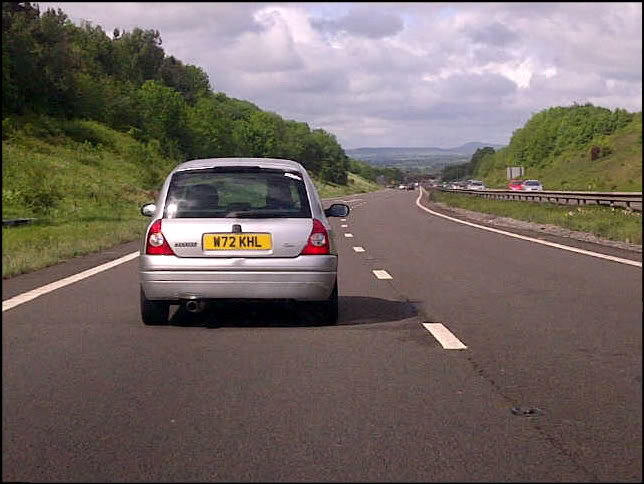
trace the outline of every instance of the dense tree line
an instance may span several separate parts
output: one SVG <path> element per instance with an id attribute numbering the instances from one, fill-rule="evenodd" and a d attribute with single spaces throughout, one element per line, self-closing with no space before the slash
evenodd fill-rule
<path id="1" fill-rule="evenodd" d="M 74 25 L 62 10 L 48 9 L 42 14 L 37 4 L 26 2 L 2 2 L 2 101 L 3 119 L 14 116 L 43 115 L 71 119 L 90 119 L 131 134 L 141 141 L 159 144 L 165 155 L 178 161 L 201 158 L 233 156 L 276 157 L 298 160 L 314 174 L 329 182 L 346 184 L 349 160 L 334 135 L 322 129 L 310 129 L 306 123 L 285 119 L 274 113 L 266 112 L 250 102 L 232 98 L 212 90 L 209 77 L 200 67 L 185 64 L 172 56 L 166 56 L 162 46 L 162 40 L 158 31 L 135 28 L 132 32 L 114 31 L 111 38 L 98 26 L 85 22 L 78 26 Z"/>
<path id="2" fill-rule="evenodd" d="M 532 116 L 524 126 L 514 132 L 507 150 L 507 155 L 519 166 L 543 166 L 556 157 L 568 150 L 588 149 L 590 153 L 594 146 L 600 149 L 600 155 L 605 156 L 613 151 L 607 136 L 612 135 L 616 130 L 625 126 L 633 120 L 634 114 L 622 109 L 618 108 L 613 111 L 609 109 L 595 106 L 590 103 L 580 105 L 575 103 L 571 106 L 565 107 L 553 107 L 542 111 Z"/>
<path id="3" fill-rule="evenodd" d="M 494 155 L 495 151 L 492 147 L 484 147 L 482 148 L 478 148 L 471 158 L 469 162 L 465 163 L 445 166 L 441 172 L 441 179 L 445 181 L 462 180 L 474 177 L 475 174 L 482 161 L 485 157 Z"/>
<path id="4" fill-rule="evenodd" d="M 361 177 L 370 181 L 382 184 L 386 184 L 402 182 L 409 174 L 398 168 L 386 166 L 382 167 L 377 167 L 356 159 L 349 159 L 349 171 L 357 174 Z"/>

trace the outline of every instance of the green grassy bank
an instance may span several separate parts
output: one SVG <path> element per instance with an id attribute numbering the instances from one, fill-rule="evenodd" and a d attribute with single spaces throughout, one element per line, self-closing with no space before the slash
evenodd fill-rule
<path id="1" fill-rule="evenodd" d="M 641 213 L 622 209 L 599 206 L 588 206 L 582 207 L 557 205 L 557 204 L 514 201 L 490 200 L 468 195 L 448 193 L 432 190 L 430 196 L 432 201 L 440 202 L 450 206 L 477 212 L 491 214 L 541 224 L 551 224 L 569 229 L 593 234 L 606 239 L 633 243 L 642 245 L 642 220 Z"/>
<path id="2" fill-rule="evenodd" d="M 553 129 L 554 121 L 549 121 L 545 114 L 534 117 L 533 123 L 528 123 L 520 131 L 521 136 L 514 136 L 509 146 L 500 150 L 493 155 L 482 158 L 472 178 L 483 180 L 489 188 L 507 188 L 507 166 L 524 166 L 526 172 L 522 179 L 539 179 L 547 190 L 613 191 L 642 192 L 642 112 L 633 114 L 633 120 L 610 135 L 599 136 L 587 145 L 580 147 L 574 144 L 565 144 L 559 137 L 540 138 L 541 134 Z M 554 146 L 560 143 L 562 147 L 555 149 L 547 156 L 540 156 L 536 153 L 544 146 Z M 605 151 L 598 159 L 593 159 L 590 154 L 591 146 L 602 146 Z M 517 160 L 522 152 L 527 159 L 524 164 Z M 559 129 L 574 129 L 575 127 L 563 123 Z M 531 144 L 521 143 L 522 138 L 531 137 Z M 540 130 L 532 124 L 540 123 Z"/>
<path id="3" fill-rule="evenodd" d="M 158 188 L 167 174 L 177 162 L 164 157 L 155 143 L 144 144 L 125 133 L 118 132 L 96 122 L 79 120 L 65 121 L 39 118 L 30 123 L 25 121 L 20 127 L 3 124 L 2 165 L 3 186 L 2 193 L 2 219 L 25 218 L 36 218 L 32 224 L 2 228 L 2 274 L 3 278 L 33 271 L 79 256 L 103 250 L 125 242 L 140 240 L 150 220 L 139 213 L 141 204 L 154 201 Z M 381 187 L 350 173 L 347 187 L 316 182 L 322 198 L 376 190 Z"/>

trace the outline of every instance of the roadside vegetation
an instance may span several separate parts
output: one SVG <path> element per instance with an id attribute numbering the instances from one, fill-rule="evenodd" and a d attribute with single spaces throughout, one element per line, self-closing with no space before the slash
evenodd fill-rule
<path id="1" fill-rule="evenodd" d="M 380 189 L 374 182 L 382 170 L 373 170 L 365 164 L 348 158 L 333 134 L 265 111 L 250 102 L 229 97 L 213 89 L 205 72 L 199 66 L 187 65 L 164 52 L 159 31 L 153 30 L 114 31 L 111 37 L 88 21 L 76 27 L 61 9 L 41 12 L 36 3 L 3 2 L 2 48 L 3 52 L 2 112 L 2 211 L 3 219 L 36 218 L 33 224 L 2 228 L 2 278 L 39 269 L 73 257 L 141 238 L 149 220 L 138 213 L 142 203 L 153 201 L 165 176 L 176 164 L 191 159 L 222 157 L 275 157 L 300 161 L 313 177 L 323 197 Z"/>
<path id="2" fill-rule="evenodd" d="M 347 185 L 341 185 L 324 182 L 314 179 L 314 183 L 321 198 L 329 198 L 340 197 L 353 194 L 370 192 L 382 189 L 383 187 L 370 180 L 364 178 L 357 174 L 349 173 Z"/>
<path id="3" fill-rule="evenodd" d="M 441 174 L 444 181 L 468 179 L 482 180 L 488 188 L 507 189 L 507 166 L 523 166 L 525 173 L 522 179 L 539 179 L 547 190 L 642 192 L 642 112 L 632 113 L 622 109 L 611 110 L 589 104 L 567 107 L 552 107 L 536 114 L 521 128 L 515 131 L 508 146 L 496 151 L 490 147 L 479 148 L 468 163 L 446 167 Z M 591 233 L 607 239 L 642 244 L 642 226 L 641 213 L 603 207 L 572 208 L 554 204 L 540 204 L 528 202 L 488 200 L 477 197 L 433 191 L 432 198 L 448 205 L 532 222 L 556 225 L 570 229 Z"/>
<path id="4" fill-rule="evenodd" d="M 641 213 L 624 209 L 598 206 L 564 206 L 556 204 L 519 201 L 490 200 L 479 197 L 431 190 L 430 195 L 432 201 L 440 202 L 452 207 L 456 207 L 472 211 L 497 215 L 539 224 L 550 224 L 569 229 L 593 234 L 599 237 L 610 240 L 627 242 L 642 245 L 642 220 Z"/>
<path id="5" fill-rule="evenodd" d="M 129 134 L 120 132 L 95 121 L 81 120 L 67 120 L 38 116 L 25 123 L 22 129 L 3 129 L 2 158 L 2 213 L 3 219 L 36 218 L 32 224 L 2 228 L 2 274 L 4 278 L 40 269 L 75 257 L 102 250 L 126 242 L 140 240 L 150 220 L 139 213 L 140 206 L 155 199 L 163 179 L 178 162 L 163 155 L 157 145 L 136 140 Z M 322 198 L 379 190 L 380 186 L 353 173 L 348 173 L 346 185 L 336 184 L 315 177 L 314 182 Z"/>
<path id="6" fill-rule="evenodd" d="M 513 133 L 509 145 L 497 151 L 490 147 L 479 148 L 468 163 L 446 167 L 440 175 L 443 180 L 477 179 L 482 181 L 490 188 L 507 188 L 507 166 L 523 167 L 525 172 L 523 179 L 539 179 L 547 190 L 642 192 L 642 112 L 632 113 L 622 109 L 611 110 L 589 104 L 548 108 L 534 115 L 524 126 Z"/>
<path id="7" fill-rule="evenodd" d="M 123 133 L 118 132 L 93 121 L 40 120 L 25 130 L 14 131 L 2 141 L 2 174 L 3 178 L 2 203 L 2 219 L 35 218 L 33 224 L 2 228 L 2 273 L 4 278 L 46 267 L 73 257 L 105 249 L 141 237 L 149 220 L 139 214 L 139 206 L 148 201 L 153 201 L 160 181 L 174 163 L 148 146 Z"/>

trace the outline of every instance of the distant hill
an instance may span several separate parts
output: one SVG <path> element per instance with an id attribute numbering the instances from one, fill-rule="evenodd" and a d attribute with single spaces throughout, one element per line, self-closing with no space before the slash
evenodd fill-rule
<path id="1" fill-rule="evenodd" d="M 458 147 L 452 148 L 422 147 L 386 147 L 376 148 L 368 147 L 344 150 L 347 156 L 373 165 L 397 167 L 403 169 L 418 169 L 422 171 L 440 171 L 444 166 L 468 162 L 478 148 L 489 146 L 497 150 L 504 146 L 492 143 L 470 142 Z"/>
<path id="2" fill-rule="evenodd" d="M 460 152 L 465 153 L 471 156 L 475 153 L 478 149 L 486 147 L 491 147 L 497 151 L 505 146 L 503 145 L 495 144 L 491 143 L 469 142 L 459 147 L 450 149 L 450 151 L 456 152 Z"/>

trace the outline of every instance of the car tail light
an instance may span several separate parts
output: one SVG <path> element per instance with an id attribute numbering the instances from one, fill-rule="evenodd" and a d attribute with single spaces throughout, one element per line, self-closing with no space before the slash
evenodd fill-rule
<path id="1" fill-rule="evenodd" d="M 146 254 L 151 255 L 175 255 L 171 248 L 164 237 L 161 230 L 162 224 L 162 219 L 157 219 L 150 227 L 146 240 Z"/>
<path id="2" fill-rule="evenodd" d="M 312 231 L 308 239 L 307 244 L 302 251 L 300 255 L 314 255 L 329 254 L 330 252 L 328 233 L 324 225 L 318 219 L 313 219 L 313 226 Z"/>

